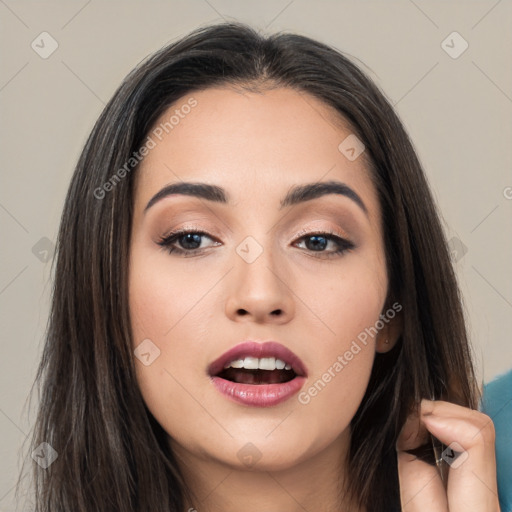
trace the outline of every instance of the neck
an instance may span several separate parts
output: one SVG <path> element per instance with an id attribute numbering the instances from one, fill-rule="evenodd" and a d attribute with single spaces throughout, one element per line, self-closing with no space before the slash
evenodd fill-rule
<path id="1" fill-rule="evenodd" d="M 244 512 L 276 511 L 299 512 L 306 510 L 315 510 L 323 512 L 365 512 L 350 501 L 346 492 L 346 479 L 347 457 L 350 439 L 350 433 L 347 428 L 335 441 L 312 456 L 283 469 L 269 467 L 248 469 L 239 465 L 228 465 L 220 461 L 194 454 L 171 441 L 172 448 L 178 460 L 190 493 L 184 512 L 227 512 L 244 510 Z"/>

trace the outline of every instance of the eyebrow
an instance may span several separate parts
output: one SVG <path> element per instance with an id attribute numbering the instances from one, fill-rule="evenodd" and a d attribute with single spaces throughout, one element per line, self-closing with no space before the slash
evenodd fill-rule
<path id="1" fill-rule="evenodd" d="M 355 203 L 368 215 L 368 210 L 361 198 L 354 190 L 344 183 L 336 181 L 328 181 L 299 185 L 292 187 L 281 201 L 279 210 L 330 194 L 335 194 L 344 196 L 350 199 Z M 174 195 L 187 195 L 223 204 L 228 204 L 230 199 L 226 190 L 218 186 L 204 183 L 192 182 L 178 182 L 164 187 L 151 198 L 144 209 L 144 213 L 156 203 L 164 198 Z"/>

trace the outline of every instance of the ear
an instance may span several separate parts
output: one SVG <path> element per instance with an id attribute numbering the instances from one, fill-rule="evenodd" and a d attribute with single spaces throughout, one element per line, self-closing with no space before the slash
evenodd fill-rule
<path id="1" fill-rule="evenodd" d="M 380 320 L 383 326 L 379 331 L 376 338 L 376 351 L 379 353 L 386 353 L 394 347 L 402 333 L 403 327 L 402 305 L 398 302 L 394 302 L 391 306 L 385 306 L 380 316 Z"/>

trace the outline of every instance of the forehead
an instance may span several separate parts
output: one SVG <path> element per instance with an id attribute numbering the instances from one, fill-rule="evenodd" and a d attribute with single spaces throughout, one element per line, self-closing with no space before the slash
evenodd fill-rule
<path id="1" fill-rule="evenodd" d="M 276 197 L 276 201 L 282 197 L 284 192 L 295 184 L 339 180 L 356 189 L 365 200 L 371 213 L 377 215 L 377 198 L 371 182 L 365 153 L 354 160 L 348 159 L 339 148 L 340 144 L 354 133 L 351 127 L 334 109 L 311 95 L 288 88 L 280 88 L 257 92 L 249 92 L 227 88 L 213 88 L 191 93 L 178 100 L 163 113 L 148 133 L 155 145 L 144 158 L 137 172 L 136 202 L 140 208 L 161 188 L 176 181 L 199 181 L 220 185 L 229 190 L 236 203 L 243 201 L 249 206 L 253 202 L 261 207 L 261 197 Z"/>

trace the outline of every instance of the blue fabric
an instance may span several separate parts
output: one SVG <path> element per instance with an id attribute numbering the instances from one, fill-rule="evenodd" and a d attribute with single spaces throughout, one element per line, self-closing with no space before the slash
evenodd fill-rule
<path id="1" fill-rule="evenodd" d="M 498 492 L 500 501 L 501 512 L 512 512 L 512 370 L 485 384 L 482 399 L 481 410 L 492 419 L 495 427 L 496 437 L 496 449 Z"/>

